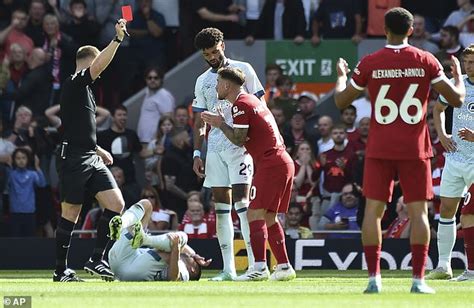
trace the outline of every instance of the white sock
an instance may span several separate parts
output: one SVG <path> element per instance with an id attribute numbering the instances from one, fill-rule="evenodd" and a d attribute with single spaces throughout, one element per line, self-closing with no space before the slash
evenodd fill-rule
<path id="1" fill-rule="evenodd" d="M 255 262 L 254 265 L 254 270 L 259 271 L 261 271 L 267 267 L 265 266 L 267 266 L 265 262 Z"/>
<path id="2" fill-rule="evenodd" d="M 414 284 L 423 284 L 425 283 L 424 279 L 414 278 L 412 280 L 413 285 Z"/>
<path id="3" fill-rule="evenodd" d="M 454 246 L 456 238 L 456 223 L 455 218 L 450 219 L 448 218 L 441 218 L 439 219 L 437 239 L 438 249 L 439 256 L 438 267 L 442 267 L 445 269 L 449 268 L 451 260 L 452 250 Z"/>
<path id="4" fill-rule="evenodd" d="M 236 212 L 237 212 L 239 217 L 240 221 L 241 230 L 243 239 L 245 243 L 248 259 L 248 263 L 249 267 L 253 267 L 255 262 L 253 253 L 250 240 L 250 235 L 249 224 L 247 216 L 247 210 L 249 205 L 249 201 L 239 201 L 234 204 Z"/>
<path id="5" fill-rule="evenodd" d="M 292 266 L 288 263 L 284 263 L 282 264 L 277 264 L 276 270 L 277 268 L 277 270 L 286 269 Z"/>
<path id="6" fill-rule="evenodd" d="M 139 203 L 135 203 L 137 204 L 132 205 L 129 209 L 124 212 L 122 216 L 122 229 L 124 229 L 130 226 L 131 226 L 142 219 L 145 213 L 143 206 Z"/>
<path id="7" fill-rule="evenodd" d="M 380 285 L 382 282 L 381 275 L 374 275 L 376 276 L 371 276 L 369 277 L 369 281 L 374 281 L 378 284 Z"/>
<path id="8" fill-rule="evenodd" d="M 143 245 L 152 247 L 161 251 L 168 252 L 172 251 L 171 250 L 171 242 L 169 238 L 166 234 L 158 235 L 154 235 L 144 234 L 143 239 L 144 239 L 143 244 Z"/>
<path id="9" fill-rule="evenodd" d="M 216 231 L 223 259 L 223 265 L 224 263 L 223 271 L 229 273 L 234 274 L 236 273 L 234 257 L 233 241 L 234 237 L 234 232 L 232 220 L 231 215 L 231 211 L 232 207 L 230 204 L 220 203 L 215 203 L 216 214 L 217 218 L 216 225 Z"/>

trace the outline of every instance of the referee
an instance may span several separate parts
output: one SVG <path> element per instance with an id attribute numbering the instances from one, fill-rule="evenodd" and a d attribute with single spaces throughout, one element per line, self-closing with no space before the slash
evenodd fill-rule
<path id="1" fill-rule="evenodd" d="M 60 149 L 57 154 L 57 167 L 60 189 L 62 214 L 56 230 L 56 269 L 53 275 L 53 281 L 67 282 L 72 281 L 82 281 L 73 270 L 67 268 L 67 256 L 70 245 L 71 235 L 80 213 L 85 193 L 93 193 L 104 211 L 97 224 L 97 235 L 96 244 L 91 257 L 84 267 L 87 272 L 98 274 L 105 280 L 113 280 L 114 276 L 107 262 L 102 259 L 103 254 L 109 240 L 109 222 L 113 216 L 120 215 L 125 204 L 121 193 L 111 173 L 106 166 L 113 163 L 113 159 L 110 153 L 96 145 L 96 103 L 90 87 L 111 62 L 124 37 L 126 30 L 126 23 L 125 19 L 120 19 L 115 26 L 116 36 L 107 47 L 100 52 L 95 46 L 84 46 L 78 49 L 76 56 L 76 72 L 64 81 L 60 98 L 61 117 L 64 133 Z"/>

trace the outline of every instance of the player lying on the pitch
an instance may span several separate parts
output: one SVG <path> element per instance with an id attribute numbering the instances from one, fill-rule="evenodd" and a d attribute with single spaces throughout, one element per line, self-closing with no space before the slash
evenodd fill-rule
<path id="1" fill-rule="evenodd" d="M 172 232 L 161 235 L 148 235 L 142 230 L 146 229 L 152 213 L 152 204 L 147 200 L 142 200 L 132 206 L 121 216 L 115 216 L 110 223 L 110 238 L 116 240 L 109 253 L 109 260 L 110 266 L 116 278 L 122 281 L 187 281 L 200 279 L 202 266 L 208 266 L 212 260 L 207 260 L 195 253 L 193 249 L 187 245 L 187 235 L 183 232 Z M 139 248 L 144 245 L 151 248 Z"/>

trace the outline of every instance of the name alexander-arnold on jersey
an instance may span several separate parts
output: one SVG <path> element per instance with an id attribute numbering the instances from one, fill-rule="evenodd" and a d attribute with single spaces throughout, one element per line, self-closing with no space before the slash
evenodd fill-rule
<path id="1" fill-rule="evenodd" d="M 372 71 L 372 77 L 373 79 L 394 78 L 407 78 L 412 77 L 421 78 L 425 76 L 425 70 L 422 68 L 407 68 L 403 69 L 380 69 Z"/>

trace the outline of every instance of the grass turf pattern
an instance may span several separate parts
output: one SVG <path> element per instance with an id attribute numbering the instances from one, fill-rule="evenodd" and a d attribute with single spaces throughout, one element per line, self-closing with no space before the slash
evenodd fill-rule
<path id="1" fill-rule="evenodd" d="M 306 270 L 297 272 L 297 279 L 290 282 L 210 282 L 205 279 L 218 273 L 214 271 L 205 271 L 200 282 L 114 282 L 108 283 L 92 277 L 81 271 L 77 272 L 81 278 L 86 279 L 86 283 L 52 283 L 52 271 L 11 271 L 0 271 L 0 296 L 32 296 L 32 307 L 66 307 L 70 308 L 81 307 L 98 307 L 105 308 L 132 307 L 136 308 L 151 307 L 283 307 L 335 307 L 346 306 L 369 307 L 375 305 L 383 305 L 383 307 L 414 307 L 418 305 L 425 307 L 474 307 L 474 282 L 428 281 L 429 285 L 438 292 L 434 295 L 409 294 L 411 280 L 409 271 L 386 271 L 382 272 L 383 282 L 383 294 L 367 295 L 362 294 L 367 282 L 366 271 L 348 271 Z"/>

